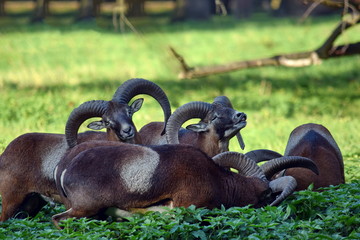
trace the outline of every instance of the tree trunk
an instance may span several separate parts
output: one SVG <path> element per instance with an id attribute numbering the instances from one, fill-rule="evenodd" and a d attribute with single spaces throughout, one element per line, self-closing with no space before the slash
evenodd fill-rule
<path id="1" fill-rule="evenodd" d="M 100 14 L 100 8 L 102 1 L 103 0 L 80 0 L 79 14 L 77 18 L 77 20 L 87 20 L 92 19 L 96 17 Z"/>
<path id="2" fill-rule="evenodd" d="M 0 16 L 5 16 L 5 0 L 0 0 Z"/>
<path id="3" fill-rule="evenodd" d="M 190 19 L 197 20 L 206 20 L 210 19 L 211 15 L 211 2 L 214 0 L 198 0 L 194 1 L 192 0 L 176 0 L 176 5 L 174 13 L 172 19 L 174 21 L 181 21 Z"/>
<path id="4" fill-rule="evenodd" d="M 235 17 L 240 19 L 241 18 L 247 18 L 251 17 L 253 9 L 253 4 L 252 0 L 233 0 L 232 3 L 232 12 Z"/>
<path id="5" fill-rule="evenodd" d="M 33 17 L 32 16 L 31 22 L 41 22 L 46 18 L 44 17 L 48 14 L 49 8 L 49 0 L 36 0 L 35 5 Z"/>
<path id="6" fill-rule="evenodd" d="M 128 6 L 128 8 L 127 15 L 130 16 L 136 17 L 145 16 L 145 0 L 127 0 L 126 2 Z"/>

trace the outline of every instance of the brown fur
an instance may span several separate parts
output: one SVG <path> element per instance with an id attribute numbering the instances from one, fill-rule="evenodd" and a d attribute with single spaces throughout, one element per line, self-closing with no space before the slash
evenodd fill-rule
<path id="1" fill-rule="evenodd" d="M 292 168 L 286 170 L 286 175 L 293 176 L 296 180 L 298 184 L 296 190 L 305 190 L 312 182 L 314 185 L 314 189 L 345 183 L 343 159 L 339 148 L 336 143 L 331 134 L 324 126 L 310 123 L 302 125 L 293 130 L 290 135 L 285 153 L 285 155 L 292 156 L 303 156 L 312 159 L 316 164 L 319 170 L 319 176 L 307 169 L 301 168 Z"/>
<path id="2" fill-rule="evenodd" d="M 212 157 L 222 152 L 229 151 L 229 140 L 232 138 L 224 138 L 220 139 L 214 128 L 210 128 L 207 132 L 195 132 L 190 130 L 184 129 L 179 130 L 179 144 L 188 144 L 196 147 L 200 149 L 208 155 L 208 156 Z M 152 122 L 146 125 L 145 125 L 139 130 L 139 134 L 143 145 L 159 145 L 167 143 L 165 135 L 161 135 L 163 128 L 163 122 Z"/>
<path id="3" fill-rule="evenodd" d="M 222 205 L 226 207 L 241 206 L 252 204 L 257 207 L 264 205 L 263 198 L 269 188 L 268 183 L 254 177 L 245 177 L 227 170 L 214 163 L 215 162 L 200 150 L 188 145 L 166 145 L 146 147 L 147 146 L 114 143 L 118 146 L 107 146 L 107 142 L 97 142 L 95 149 L 90 142 L 75 146 L 62 162 L 68 162 L 62 183 L 60 178 L 62 171 L 58 171 L 56 181 L 62 200 L 69 210 L 53 217 L 55 225 L 61 220 L 71 217 L 85 217 L 94 215 L 109 207 L 114 207 L 125 210 L 144 208 L 163 202 L 170 202 L 176 207 L 194 205 L 198 207 L 216 208 Z M 132 193 L 125 187 L 123 178 L 119 175 L 120 167 L 140 157 L 145 158 L 154 151 L 159 155 L 159 162 L 151 178 L 151 186 L 143 193 Z M 88 147 L 90 149 L 82 151 Z"/>
<path id="4" fill-rule="evenodd" d="M 64 135 L 60 134 L 34 133 L 28 133 L 18 137 L 11 142 L 0 157 L 0 194 L 2 198 L 2 211 L 0 221 L 4 221 L 8 219 L 23 210 L 26 210 L 32 217 L 45 205 L 44 201 L 39 200 L 38 206 L 33 199 L 42 199 L 37 195 L 41 194 L 58 201 L 60 200 L 53 177 L 49 178 L 42 173 L 42 166 L 45 157 L 56 146 L 62 146 L 66 147 L 65 139 Z M 79 142 L 94 140 L 106 140 L 106 133 L 100 132 L 87 132 L 79 135 Z M 56 160 L 59 161 L 61 156 Z"/>
<path id="5" fill-rule="evenodd" d="M 165 135 L 166 134 L 162 135 L 161 134 L 164 128 L 164 122 L 151 122 L 145 125 L 139 130 L 138 135 L 140 135 L 141 140 L 143 145 L 160 145 L 165 144 L 167 143 Z"/>
<path id="6" fill-rule="evenodd" d="M 229 151 L 229 142 L 231 138 L 238 134 L 240 130 L 246 126 L 246 114 L 237 111 L 233 108 L 229 99 L 223 95 L 215 98 L 213 104 L 206 103 L 202 103 L 211 106 L 211 109 L 204 113 L 200 122 L 196 124 L 191 124 L 186 127 L 186 129 L 181 128 L 177 133 L 170 130 L 172 126 L 172 121 L 177 122 L 176 118 L 185 113 L 182 110 L 186 109 L 186 104 L 175 111 L 167 124 L 168 131 L 167 131 L 166 135 L 161 135 L 163 123 L 159 122 L 152 122 L 142 127 L 139 132 L 143 144 L 148 145 L 159 145 L 168 143 L 173 144 L 177 143 L 184 144 L 188 144 L 196 147 L 205 152 L 208 156 L 212 157 L 223 152 Z M 191 108 L 187 108 L 187 112 L 186 115 L 190 113 Z M 188 104 L 193 104 L 196 102 L 191 102 Z M 178 136 L 174 137 L 176 133 Z"/>

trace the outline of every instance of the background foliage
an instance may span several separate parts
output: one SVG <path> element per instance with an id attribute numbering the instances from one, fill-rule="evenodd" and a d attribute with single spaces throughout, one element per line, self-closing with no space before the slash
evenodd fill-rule
<path id="1" fill-rule="evenodd" d="M 247 21 L 234 20 L 230 17 L 214 17 L 212 21 L 169 24 L 166 16 L 160 12 L 153 12 L 150 18 L 131 19 L 139 34 L 128 31 L 122 34 L 114 32 L 108 14 L 92 22 L 72 23 L 66 14 L 61 12 L 46 19 L 45 23 L 34 25 L 27 24 L 28 14 L 18 9 L 14 14 L 0 19 L 0 151 L 2 152 L 12 139 L 25 132 L 48 132 L 63 133 L 65 121 L 72 109 L 85 101 L 96 99 L 110 100 L 118 85 L 130 78 L 141 77 L 153 81 L 160 85 L 168 95 L 174 109 L 189 101 L 202 101 L 211 102 L 217 95 L 228 95 L 236 109 L 248 114 L 248 125 L 242 131 L 247 151 L 262 148 L 283 152 L 291 130 L 301 124 L 311 122 L 322 124 L 330 130 L 343 152 L 347 184 L 319 193 L 307 191 L 297 193 L 279 207 L 269 207 L 261 209 L 244 208 L 220 209 L 211 211 L 204 209 L 177 209 L 168 214 L 149 214 L 135 217 L 123 222 L 87 220 L 68 220 L 63 224 L 69 227 L 63 231 L 55 230 L 50 221 L 50 216 L 63 210 L 62 206 L 48 206 L 33 220 L 11 220 L 0 224 L 0 236 L 5 239 L 54 238 L 114 239 L 118 238 L 141 239 L 177 238 L 192 239 L 218 238 L 281 239 L 287 238 L 300 239 L 359 239 L 360 199 L 359 165 L 360 151 L 360 83 L 360 56 L 327 60 L 320 65 L 307 68 L 274 68 L 250 69 L 232 73 L 191 80 L 181 80 L 177 79 L 178 65 L 167 50 L 170 44 L 185 56 L 190 65 L 200 66 L 308 50 L 318 47 L 338 21 L 338 16 L 321 17 L 298 24 L 296 19 L 288 18 L 274 19 L 259 13 Z M 138 128 L 151 121 L 163 119 L 160 108 L 154 100 L 145 96 L 143 108 L 133 117 Z M 358 26 L 342 36 L 338 43 L 359 41 L 360 33 Z M 234 140 L 229 149 L 242 152 Z"/>

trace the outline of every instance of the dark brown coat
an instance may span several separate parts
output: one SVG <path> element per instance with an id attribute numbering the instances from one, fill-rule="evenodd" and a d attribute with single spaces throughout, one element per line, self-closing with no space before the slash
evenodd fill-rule
<path id="1" fill-rule="evenodd" d="M 340 150 L 337 144 L 328 129 L 321 125 L 310 123 L 308 124 L 301 125 L 294 129 L 290 135 L 285 152 L 284 156 L 303 156 L 312 159 L 318 167 L 319 171 L 319 176 L 307 169 L 301 168 L 291 168 L 286 170 L 285 175 L 292 176 L 295 178 L 298 184 L 296 190 L 305 190 L 312 182 L 314 185 L 314 189 L 345 183 L 343 158 Z"/>

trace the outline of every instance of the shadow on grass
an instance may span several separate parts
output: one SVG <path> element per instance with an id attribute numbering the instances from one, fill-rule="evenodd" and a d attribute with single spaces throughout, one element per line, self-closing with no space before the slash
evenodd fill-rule
<path id="1" fill-rule="evenodd" d="M 276 25 L 291 24 L 296 24 L 299 18 L 287 18 L 274 17 L 264 12 L 257 12 L 250 18 L 246 19 L 236 19 L 232 16 L 213 16 L 211 20 L 205 21 L 195 21 L 191 20 L 183 22 L 171 22 L 171 12 L 164 13 L 151 13 L 144 17 L 128 18 L 137 31 L 143 33 L 150 33 L 162 31 L 171 32 L 180 32 L 192 30 L 200 31 L 219 30 L 227 30 L 236 27 L 244 27 L 249 24 L 253 24 L 258 28 L 265 28 L 272 27 Z M 0 32 L 7 33 L 22 31 L 23 32 L 31 32 L 56 31 L 69 32 L 89 29 L 100 32 L 104 32 L 118 34 L 114 29 L 112 21 L 112 13 L 103 13 L 98 17 L 94 19 L 80 21 L 76 21 L 77 11 L 72 11 L 57 13 L 53 13 L 45 18 L 42 22 L 31 23 L 32 11 L 22 11 L 24 12 L 9 13 L 0 18 Z M 332 19 L 338 15 L 331 15 L 329 16 L 322 16 L 309 20 L 314 24 Z M 124 34 L 132 33 L 128 26 Z"/>
<path id="2" fill-rule="evenodd" d="M 349 68 L 345 71 L 328 72 L 324 71 L 317 71 L 316 77 L 312 75 L 313 71 L 307 72 L 299 68 L 295 69 L 289 69 L 280 67 L 276 68 L 276 73 L 264 77 L 259 69 L 249 69 L 240 71 L 236 73 L 216 75 L 202 78 L 177 80 L 164 78 L 154 79 L 149 79 L 159 85 L 167 94 L 171 99 L 171 103 L 176 107 L 178 107 L 186 95 L 191 92 L 198 91 L 204 92 L 209 101 L 218 95 L 226 94 L 228 92 L 235 92 L 237 96 L 230 97 L 239 97 L 243 96 L 247 97 L 256 98 L 257 92 L 250 92 L 264 87 L 264 84 L 270 88 L 268 95 L 285 93 L 290 94 L 299 98 L 308 98 L 315 97 L 321 99 L 325 99 L 329 98 L 349 101 L 351 102 L 360 99 L 360 93 L 357 89 L 360 79 L 360 73 L 355 63 L 352 68 Z M 82 92 L 92 92 L 97 89 L 103 89 L 107 92 L 114 92 L 126 79 L 96 79 L 96 76 L 92 81 L 84 82 L 75 85 L 65 84 L 56 84 L 44 86 L 19 86 L 18 84 L 4 81 L 4 89 L 26 91 L 24 92 L 33 90 L 43 92 L 62 92 L 66 91 L 73 92 L 78 90 Z M 287 73 L 293 77 L 287 77 Z M 202 99 L 196 99 L 200 101 L 206 101 Z M 311 68 L 317 68 L 316 65 Z"/>

